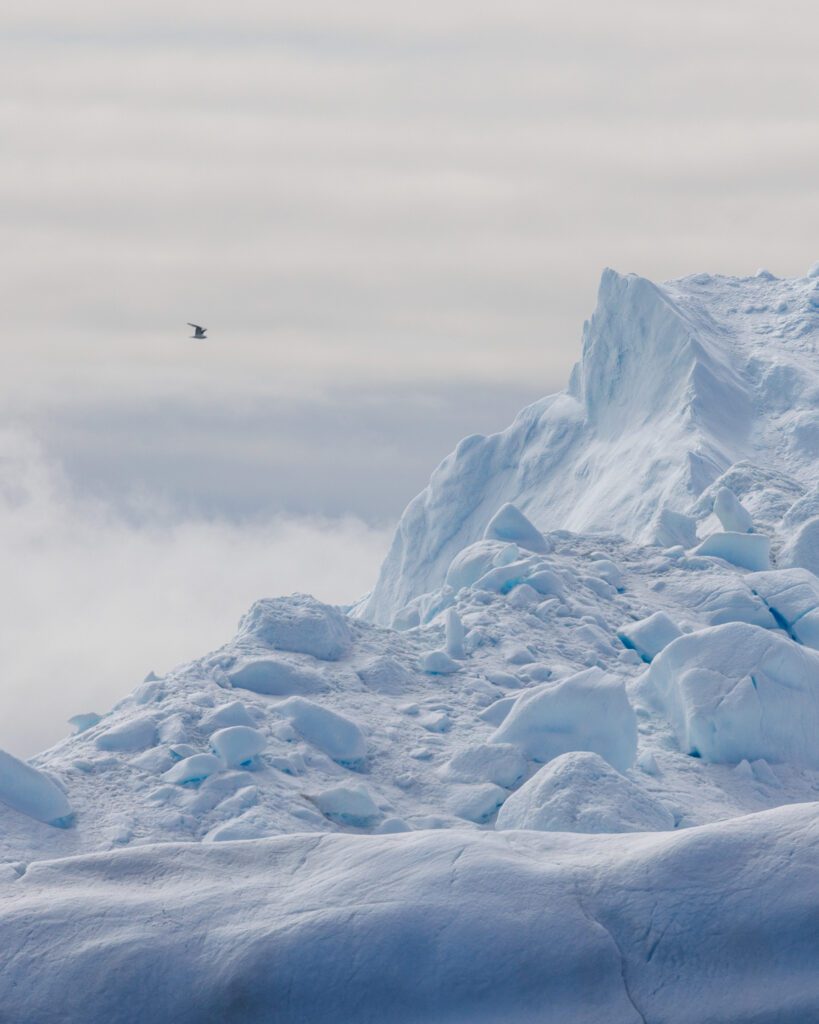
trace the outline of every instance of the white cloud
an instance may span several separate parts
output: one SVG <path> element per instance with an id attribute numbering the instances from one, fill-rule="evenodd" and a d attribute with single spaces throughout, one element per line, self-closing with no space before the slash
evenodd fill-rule
<path id="1" fill-rule="evenodd" d="M 27 756 L 67 734 L 66 718 L 82 710 L 104 711 L 133 688 L 149 670 L 162 671 L 216 647 L 232 635 L 239 617 L 256 598 L 297 591 L 310 592 L 329 602 L 351 602 L 371 588 L 388 541 L 389 530 L 370 527 L 355 519 L 299 519 L 280 517 L 265 525 L 231 524 L 223 521 L 181 520 L 170 526 L 128 524 L 103 504 L 72 498 L 57 468 L 48 465 L 38 447 L 27 435 L 7 430 L 0 434 L 0 668 L 4 711 L 0 719 L 0 747 Z"/>

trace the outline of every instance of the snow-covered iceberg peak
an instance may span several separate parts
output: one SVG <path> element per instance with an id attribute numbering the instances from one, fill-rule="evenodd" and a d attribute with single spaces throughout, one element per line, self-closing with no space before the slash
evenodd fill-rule
<path id="1" fill-rule="evenodd" d="M 719 346 L 709 342 L 709 336 L 719 331 L 715 322 L 700 309 L 697 314 L 676 302 L 670 292 L 637 275 L 621 276 L 609 268 L 602 274 L 597 308 L 590 321 L 584 325 L 582 359 L 573 375 L 569 391 L 582 400 L 587 421 L 601 439 L 620 439 L 626 430 L 640 430 L 649 422 L 675 420 L 704 428 L 708 433 L 730 445 L 748 431 L 750 406 L 747 394 L 729 362 L 720 356 Z M 721 400 L 715 408 L 712 403 L 715 396 Z"/>
<path id="2" fill-rule="evenodd" d="M 481 537 L 498 509 L 510 502 L 540 530 L 607 531 L 645 542 L 655 540 L 662 515 L 692 512 L 700 498 L 699 516 L 711 512 L 710 489 L 726 483 L 745 501 L 762 472 L 786 479 L 791 501 L 811 485 L 819 441 L 819 416 L 813 410 L 819 382 L 815 345 L 819 315 L 819 287 L 812 277 L 782 281 L 767 273 L 744 279 L 697 275 L 659 286 L 639 276 L 603 272 L 596 311 L 584 327 L 581 361 L 574 368 L 567 390 L 525 408 L 508 429 L 496 435 L 467 437 L 436 469 L 426 489 L 411 502 L 402 517 L 376 587 L 360 610 L 363 617 L 388 625 L 411 600 L 441 586 L 453 557 Z"/>

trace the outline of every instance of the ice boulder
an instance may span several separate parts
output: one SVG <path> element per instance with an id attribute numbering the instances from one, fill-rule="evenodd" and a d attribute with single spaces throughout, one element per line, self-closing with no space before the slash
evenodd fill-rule
<path id="1" fill-rule="evenodd" d="M 815 488 L 797 499 L 788 509 L 782 519 L 782 529 L 790 530 L 812 518 L 819 517 L 819 488 Z"/>
<path id="2" fill-rule="evenodd" d="M 135 688 L 131 695 L 131 699 L 137 704 L 142 705 L 153 703 L 161 699 L 165 692 L 165 687 L 163 683 L 155 678 L 151 679 L 149 675 L 144 682 Z"/>
<path id="3" fill-rule="evenodd" d="M 420 612 L 417 599 L 409 604 L 400 609 L 393 615 L 390 627 L 397 631 L 407 631 L 419 626 L 421 621 Z"/>
<path id="4" fill-rule="evenodd" d="M 239 816 L 222 823 L 213 828 L 202 839 L 203 844 L 254 840 L 267 837 L 270 833 L 269 827 L 262 821 L 256 820 L 255 810 L 250 810 Z"/>
<path id="5" fill-rule="evenodd" d="M 415 678 L 412 672 L 399 660 L 389 655 L 375 655 L 357 668 L 357 673 L 364 684 L 370 689 L 376 692 L 393 695 L 399 695 L 406 692 L 415 682 Z"/>
<path id="6" fill-rule="evenodd" d="M 319 692 L 327 688 L 327 683 L 324 677 L 312 667 L 281 658 L 261 658 L 245 660 L 239 666 L 228 673 L 228 678 L 232 686 L 267 695 L 280 696 Z"/>
<path id="7" fill-rule="evenodd" d="M 9 807 L 31 818 L 49 825 L 64 828 L 70 826 L 73 820 L 73 812 L 65 793 L 47 774 L 22 761 L 5 751 L 0 750 L 0 800 Z"/>
<path id="8" fill-rule="evenodd" d="M 711 534 L 694 549 L 694 554 L 719 558 L 739 567 L 751 570 L 764 570 L 770 567 L 770 542 L 768 537 L 754 533 L 724 532 Z"/>
<path id="9" fill-rule="evenodd" d="M 498 593 L 507 593 L 517 585 L 527 579 L 533 571 L 530 559 L 523 559 L 514 562 L 494 567 L 477 580 L 475 584 L 475 589 Z"/>
<path id="10" fill-rule="evenodd" d="M 265 735 L 257 729 L 241 725 L 236 725 L 217 730 L 210 738 L 211 747 L 215 753 L 227 767 L 243 767 L 251 764 L 254 757 L 264 749 L 267 741 Z"/>
<path id="11" fill-rule="evenodd" d="M 819 650 L 819 578 L 806 569 L 792 568 L 748 574 L 744 579 L 755 594 L 763 600 L 770 610 L 778 625 L 790 633 L 798 642 Z"/>
<path id="12" fill-rule="evenodd" d="M 224 768 L 223 763 L 215 755 L 207 753 L 198 753 L 180 760 L 161 776 L 168 782 L 180 785 L 188 785 L 200 782 Z"/>
<path id="13" fill-rule="evenodd" d="M 744 623 L 729 623 L 688 634 L 676 640 L 657 656 L 638 682 L 638 690 L 646 701 L 663 712 L 672 726 L 682 751 L 710 762 L 731 763 L 762 758 L 769 762 L 786 762 L 819 769 L 819 655 L 774 632 Z"/>
<path id="14" fill-rule="evenodd" d="M 402 819 L 397 817 L 389 817 L 380 822 L 375 831 L 378 834 L 394 834 L 411 832 L 412 828 Z"/>
<path id="15" fill-rule="evenodd" d="M 517 700 L 516 696 L 509 696 L 498 699 L 481 711 L 478 716 L 482 720 L 494 726 L 499 726 L 508 715 Z"/>
<path id="16" fill-rule="evenodd" d="M 311 798 L 320 811 L 329 819 L 341 825 L 363 828 L 371 826 L 382 814 L 364 785 L 346 786 L 341 785 L 324 791 Z"/>
<path id="17" fill-rule="evenodd" d="M 645 662 L 649 662 L 663 649 L 670 643 L 681 635 L 681 631 L 664 612 L 658 611 L 650 616 L 622 627 L 618 633 L 618 637 L 625 646 L 636 651 Z"/>
<path id="18" fill-rule="evenodd" d="M 495 540 L 485 539 L 464 547 L 452 560 L 446 574 L 446 585 L 456 592 L 462 588 L 471 586 L 493 568 L 503 561 L 503 552 L 511 546 Z M 514 560 L 518 557 L 516 553 Z"/>
<path id="19" fill-rule="evenodd" d="M 491 742 L 516 744 L 527 757 L 544 763 L 568 751 L 593 751 L 599 754 L 618 770 L 626 770 L 633 764 L 637 745 L 637 730 L 636 717 L 620 679 L 597 668 L 592 668 L 553 683 L 549 682 L 522 692 L 506 717 L 491 737 Z"/>
<path id="20" fill-rule="evenodd" d="M 819 516 L 811 518 L 800 524 L 788 538 L 778 556 L 777 564 L 785 568 L 803 568 L 814 574 L 819 574 Z"/>
<path id="21" fill-rule="evenodd" d="M 463 659 L 465 656 L 464 644 L 465 634 L 465 630 L 461 619 L 457 612 L 454 608 L 449 608 L 446 613 L 445 620 L 446 652 L 452 659 Z"/>
<path id="22" fill-rule="evenodd" d="M 603 580 L 618 591 L 622 590 L 623 584 L 623 574 L 621 569 L 610 559 L 606 557 L 598 557 L 592 559 L 589 565 L 589 569 L 593 576 Z"/>
<path id="23" fill-rule="evenodd" d="M 192 756 L 197 753 L 196 748 L 187 743 L 182 742 L 180 743 L 173 743 L 168 747 L 168 751 L 173 761 L 179 761 Z"/>
<path id="24" fill-rule="evenodd" d="M 717 490 L 714 500 L 713 510 L 725 531 L 736 533 L 748 533 L 753 531 L 753 521 L 751 516 L 730 488 L 723 486 Z"/>
<path id="25" fill-rule="evenodd" d="M 420 657 L 420 666 L 425 673 L 436 675 L 446 675 L 454 673 L 458 671 L 460 667 L 459 663 L 452 658 L 445 650 L 440 649 L 427 652 Z"/>
<path id="26" fill-rule="evenodd" d="M 166 716 L 158 723 L 157 732 L 160 741 L 165 744 L 173 744 L 186 742 L 188 737 L 188 724 L 184 715 L 178 712 Z"/>
<path id="27" fill-rule="evenodd" d="M 452 727 L 452 720 L 445 711 L 437 711 L 433 710 L 419 716 L 418 723 L 429 732 L 438 733 L 444 733 L 449 731 Z"/>
<path id="28" fill-rule="evenodd" d="M 508 798 L 498 815 L 495 828 L 587 833 L 611 833 L 672 830 L 675 819 L 669 810 L 612 767 L 596 753 L 575 751 L 563 754 L 549 762 Z"/>
<path id="29" fill-rule="evenodd" d="M 113 727 L 99 734 L 95 739 L 96 745 L 99 749 L 115 752 L 129 752 L 143 749 L 155 745 L 157 741 L 157 732 L 155 720 L 151 717 L 144 716 L 131 719 Z"/>
<path id="30" fill-rule="evenodd" d="M 650 535 L 652 542 L 662 547 L 668 547 L 681 546 L 687 549 L 692 547 L 697 543 L 696 520 L 689 516 L 678 512 L 665 506 L 660 509 L 653 522 L 650 529 Z"/>
<path id="31" fill-rule="evenodd" d="M 519 548 L 517 544 L 510 542 L 508 543 L 502 543 L 499 550 L 494 559 L 493 564 L 497 567 L 505 566 L 519 560 L 522 556 Z"/>
<path id="32" fill-rule="evenodd" d="M 564 586 L 559 576 L 551 570 L 547 569 L 541 569 L 526 577 L 526 584 L 542 596 L 554 596 L 562 599 L 564 595 Z"/>
<path id="33" fill-rule="evenodd" d="M 549 550 L 549 546 L 543 535 L 517 507 L 510 503 L 505 503 L 492 518 L 486 528 L 484 535 L 486 539 L 491 539 L 512 542 L 530 551 L 537 553 L 543 553 Z"/>
<path id="34" fill-rule="evenodd" d="M 254 727 L 256 723 L 243 703 L 238 700 L 234 700 L 221 705 L 203 717 L 200 723 L 201 728 L 207 731 L 211 731 L 232 726 L 243 726 Z"/>
<path id="35" fill-rule="evenodd" d="M 287 718 L 307 742 L 321 750 L 338 763 L 346 765 L 355 765 L 365 759 L 367 754 L 367 742 L 359 726 L 349 718 L 304 698 L 291 697 L 277 705 L 276 711 Z"/>
<path id="36" fill-rule="evenodd" d="M 441 768 L 440 773 L 444 778 L 465 783 L 492 783 L 509 789 L 519 783 L 526 773 L 527 763 L 518 747 L 512 744 L 496 743 L 486 743 L 467 747 L 458 752 Z"/>
<path id="37" fill-rule="evenodd" d="M 92 712 L 80 713 L 75 715 L 68 719 L 68 724 L 70 724 L 74 730 L 73 734 L 76 735 L 87 730 L 100 722 L 102 717 L 99 714 Z"/>
<path id="38" fill-rule="evenodd" d="M 459 817 L 477 824 L 485 824 L 504 802 L 508 795 L 505 789 L 491 783 L 458 786 L 451 794 L 449 800 L 449 806 L 452 813 Z"/>
<path id="39" fill-rule="evenodd" d="M 256 601 L 240 622 L 240 635 L 251 637 L 268 646 L 279 649 L 308 654 L 320 659 L 333 661 L 343 657 L 351 643 L 350 627 L 346 616 L 337 608 L 321 603 L 310 595 L 296 594 L 286 597 Z"/>

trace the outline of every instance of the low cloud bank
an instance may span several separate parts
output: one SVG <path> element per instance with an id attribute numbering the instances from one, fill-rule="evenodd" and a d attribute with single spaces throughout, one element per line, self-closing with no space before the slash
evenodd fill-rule
<path id="1" fill-rule="evenodd" d="M 60 472 L 25 431 L 0 431 L 0 669 L 3 692 L 3 714 L 0 718 L 0 747 L 27 757 L 66 735 L 68 717 L 85 710 L 105 711 L 153 669 L 160 672 L 215 647 L 231 635 L 241 614 L 255 598 L 301 590 L 333 603 L 352 602 L 372 586 L 392 530 L 368 525 L 357 518 L 312 518 L 280 516 L 262 524 L 188 518 L 173 523 L 127 522 L 105 503 L 77 498 Z"/>

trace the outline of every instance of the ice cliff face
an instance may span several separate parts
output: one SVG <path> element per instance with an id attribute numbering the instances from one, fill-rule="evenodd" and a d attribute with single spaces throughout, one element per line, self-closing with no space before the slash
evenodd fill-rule
<path id="1" fill-rule="evenodd" d="M 470 436 L 435 470 L 426 489 L 406 507 L 376 586 L 360 613 L 371 621 L 389 624 L 412 599 L 441 585 L 451 560 L 465 545 L 481 537 L 487 522 L 503 502 L 512 502 L 540 528 L 614 532 L 636 541 L 666 540 L 675 513 L 690 513 L 724 475 L 739 496 L 768 524 L 784 513 L 792 500 L 812 492 L 818 480 L 814 461 L 819 451 L 819 364 L 815 352 L 819 323 L 819 278 L 779 280 L 764 272 L 748 279 L 698 275 L 658 286 L 639 276 L 603 272 L 595 314 L 584 327 L 582 353 L 567 390 L 524 409 L 508 429 L 494 436 Z"/>

